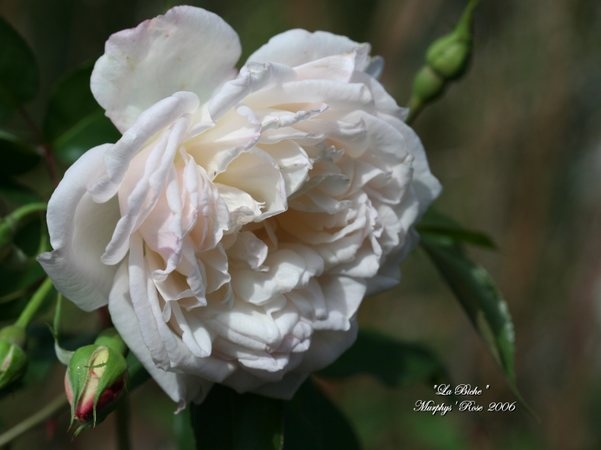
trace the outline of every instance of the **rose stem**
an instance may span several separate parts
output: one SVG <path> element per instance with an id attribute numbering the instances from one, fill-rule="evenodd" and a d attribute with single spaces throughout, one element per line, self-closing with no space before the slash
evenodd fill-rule
<path id="1" fill-rule="evenodd" d="M 40 307 L 43 301 L 52 287 L 53 286 L 51 278 L 46 278 L 33 295 L 31 299 L 27 304 L 24 309 L 15 323 L 15 325 L 24 328 L 28 325 Z"/>
<path id="2" fill-rule="evenodd" d="M 0 448 L 4 446 L 21 435 L 25 433 L 36 426 L 57 413 L 68 405 L 68 401 L 64 393 L 62 393 L 54 399 L 36 413 L 28 417 L 7 431 L 0 435 Z"/>
<path id="3" fill-rule="evenodd" d="M 120 402 L 116 410 L 116 427 L 117 449 L 120 450 L 128 450 L 132 447 L 130 445 L 129 426 L 129 420 L 130 416 L 129 411 L 129 400 L 126 395 Z"/>

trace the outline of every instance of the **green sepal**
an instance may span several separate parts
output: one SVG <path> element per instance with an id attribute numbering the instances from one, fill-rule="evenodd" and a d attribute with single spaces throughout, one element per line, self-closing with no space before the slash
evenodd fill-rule
<path id="1" fill-rule="evenodd" d="M 465 39 L 462 33 L 451 32 L 453 33 L 442 37 L 436 40 L 430 47 L 427 52 L 426 59 L 428 66 L 446 80 L 451 80 L 459 77 L 466 69 L 471 51 L 471 39 Z"/>
<path id="2" fill-rule="evenodd" d="M 414 98 L 418 98 L 421 103 L 425 103 L 433 100 L 443 92 L 445 80 L 435 71 L 429 66 L 424 66 L 417 73 L 413 83 L 412 94 Z"/>
<path id="3" fill-rule="evenodd" d="M 71 411 L 71 424 L 77 419 L 83 422 L 85 426 L 95 427 L 96 423 L 104 419 L 110 410 L 103 409 L 98 411 L 98 401 L 103 393 L 117 384 L 122 382 L 127 375 L 127 364 L 124 356 L 110 347 L 105 345 L 92 344 L 80 348 L 74 352 L 71 358 L 67 372 L 67 379 L 72 392 Z M 93 394 L 92 415 L 92 420 L 91 424 L 85 420 L 85 417 L 78 417 L 78 408 L 87 406 L 80 403 L 90 399 L 85 396 Z M 95 389 L 92 393 L 86 391 L 86 389 Z M 86 417 L 88 412 L 84 411 Z"/>
<path id="4" fill-rule="evenodd" d="M 127 353 L 127 347 L 125 343 L 119 334 L 116 329 L 111 327 L 106 329 L 102 331 L 96 339 L 94 344 L 100 345 L 104 345 L 111 348 L 117 353 L 124 355 Z"/>
<path id="5" fill-rule="evenodd" d="M 20 379 L 24 375 L 28 361 L 27 355 L 23 349 L 26 339 L 25 330 L 21 327 L 11 325 L 0 330 L 0 390 L 4 389 Z"/>
<path id="6" fill-rule="evenodd" d="M 0 341 L 5 341 L 18 346 L 23 347 L 26 341 L 26 333 L 24 328 L 20 326 L 16 325 L 11 325 L 5 327 L 0 330 Z"/>

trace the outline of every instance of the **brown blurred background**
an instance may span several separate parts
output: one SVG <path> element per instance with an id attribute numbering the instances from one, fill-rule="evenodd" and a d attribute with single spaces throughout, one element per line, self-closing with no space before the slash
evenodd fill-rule
<path id="1" fill-rule="evenodd" d="M 443 417 L 412 412 L 415 400 L 433 398 L 431 386 L 393 390 L 361 376 L 329 388 L 356 428 L 366 450 L 419 449 L 535 449 L 580 450 L 601 448 L 601 351 L 599 330 L 601 287 L 601 5 L 598 0 L 482 1 L 476 13 L 474 58 L 469 72 L 414 124 L 426 147 L 432 168 L 446 189 L 436 206 L 468 227 L 488 232 L 499 246 L 499 252 L 474 251 L 471 255 L 491 271 L 507 298 L 516 330 L 518 383 L 524 396 L 541 418 L 537 421 L 518 409 L 515 413 L 450 413 Z M 373 44 L 373 52 L 386 60 L 383 83 L 401 105 L 407 102 L 413 75 L 421 65 L 427 44 L 452 28 L 466 2 L 459 0 L 269 0 L 259 1 L 210 0 L 187 2 L 217 12 L 239 32 L 245 57 L 274 34 L 295 27 L 326 30 Z M 404 264 L 404 279 L 398 290 L 364 301 L 359 322 L 405 340 L 425 343 L 435 350 L 448 367 L 454 382 L 491 387 L 482 395 L 481 402 L 514 400 L 501 374 L 462 311 L 425 256 L 418 250 Z M 109 33 L 133 26 L 180 2 L 99 0 L 0 0 L 0 13 L 26 37 L 40 62 L 43 95 L 31 106 L 34 117 L 41 117 L 48 96 L 57 80 L 73 69 L 100 56 Z M 149 385 L 133 395 L 135 449 L 177 449 L 172 436 L 182 419 L 172 419 L 170 403 L 160 392 Z M 54 435 L 47 448 L 112 448 L 112 420 L 72 441 L 64 431 L 64 417 L 52 426 L 37 430 L 15 443 L 14 449 L 37 448 L 42 439 Z M 37 407 L 18 397 L 0 402 L 0 427 L 4 428 Z M 49 399 L 61 388 L 59 369 L 36 394 L 36 401 Z"/>

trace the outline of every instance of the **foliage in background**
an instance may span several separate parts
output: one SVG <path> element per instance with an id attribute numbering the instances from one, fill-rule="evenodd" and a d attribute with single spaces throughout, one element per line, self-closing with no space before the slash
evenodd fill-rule
<path id="1" fill-rule="evenodd" d="M 102 114 L 89 93 L 86 78 L 91 67 L 81 69 L 66 77 L 46 100 L 48 114 L 42 119 L 31 120 L 24 104 L 35 97 L 39 77 L 31 51 L 4 20 L 0 27 L 2 45 L 12 45 L 11 53 L 3 51 L 0 57 L 0 95 L 3 103 L 0 109 L 4 122 L 0 143 L 4 165 L 0 189 L 2 212 L 4 218 L 24 205 L 47 198 L 48 188 L 53 182 L 53 169 L 60 173 L 86 149 L 99 143 L 114 141 L 119 136 Z M 483 334 L 497 360 L 513 384 L 514 379 L 513 358 L 513 332 L 503 300 L 485 272 L 467 258 L 462 246 L 466 244 L 488 244 L 490 239 L 457 226 L 424 221 L 421 226 L 424 248 L 460 300 L 470 319 Z M 0 311 L 3 326 L 17 318 L 41 281 L 43 275 L 33 258 L 44 243 L 44 228 L 39 214 L 34 214 L 15 225 L 8 226 L 11 239 L 2 248 L 2 301 Z M 360 372 L 367 372 L 388 384 L 396 380 L 429 380 L 438 365 L 437 358 L 422 357 L 412 344 L 401 344 L 382 338 L 387 342 L 379 342 L 380 350 L 360 352 L 364 341 L 359 340 L 356 348 L 321 375 L 326 379 L 337 377 L 336 370 L 347 376 Z M 28 329 L 30 366 L 48 360 L 47 354 L 41 359 L 31 343 L 48 341 L 48 335 L 39 334 L 39 328 L 32 324 Z M 386 355 L 397 355 L 394 360 L 398 367 L 384 365 L 381 372 L 374 369 L 373 357 L 387 347 Z M 318 388 L 313 386 L 304 390 L 297 403 L 306 398 L 308 403 Z M 7 61 L 21 67 L 18 77 L 7 65 Z M 430 448 L 444 448 L 432 440 Z M 369 370 L 358 370 L 362 360 Z M 328 390 L 336 391 L 330 384 L 325 384 Z M 49 174 L 43 172 L 45 165 Z M 312 432 L 300 433 L 310 436 Z M 5 92 L 14 92 L 8 97 Z M 32 173 L 36 179 L 32 184 Z M 9 60 L 3 55 L 11 55 Z M 434 428 L 441 425 L 430 424 Z"/>

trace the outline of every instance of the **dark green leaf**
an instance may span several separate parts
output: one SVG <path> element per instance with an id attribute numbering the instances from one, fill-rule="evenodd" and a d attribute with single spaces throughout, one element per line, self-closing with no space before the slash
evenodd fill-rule
<path id="1" fill-rule="evenodd" d="M 433 209 L 429 209 L 419 222 L 417 229 L 420 234 L 429 234 L 443 236 L 458 243 L 464 243 L 478 246 L 490 249 L 498 248 L 491 238 L 482 232 L 464 229 L 461 225 L 451 218 Z"/>
<path id="2" fill-rule="evenodd" d="M 37 92 L 39 81 L 37 65 L 33 53 L 27 44 L 8 22 L 0 17 L 0 120 L 4 119 L 22 104 L 32 99 Z"/>
<path id="3" fill-rule="evenodd" d="M 30 385 L 44 382 L 48 374 L 50 369 L 57 361 L 54 350 L 53 339 L 47 324 L 43 323 L 29 325 L 27 332 L 28 335 L 26 348 L 29 361 L 28 367 L 23 381 L 25 385 Z"/>
<path id="4" fill-rule="evenodd" d="M 129 352 L 126 358 L 128 369 L 128 376 L 127 387 L 129 391 L 132 391 L 146 382 L 151 377 L 148 373 L 133 353 L 134 352 Z"/>
<path id="5" fill-rule="evenodd" d="M 320 390 L 311 379 L 303 384 L 292 400 L 285 405 L 284 433 L 284 450 L 360 450 L 360 445 L 352 426 L 335 405 Z"/>
<path id="6" fill-rule="evenodd" d="M 361 330 L 354 345 L 334 363 L 319 373 L 320 376 L 331 378 L 343 378 L 360 374 L 371 375 L 387 386 L 398 387 L 421 381 L 436 382 L 446 377 L 446 371 L 437 357 L 429 350 L 417 344 L 401 342 L 373 331 Z"/>
<path id="7" fill-rule="evenodd" d="M 84 153 L 88 150 L 98 145 L 106 143 L 112 143 L 118 140 L 120 136 L 117 130 L 101 111 L 99 111 L 84 118 L 53 142 L 53 148 L 56 156 L 59 161 L 67 166 L 72 164 Z"/>
<path id="8" fill-rule="evenodd" d="M 499 363 L 511 385 L 515 387 L 514 356 L 514 330 L 507 306 L 493 279 L 485 269 L 472 262 L 465 254 L 459 245 L 443 237 L 432 235 L 422 235 L 421 244 L 465 310 L 470 320 L 487 343 L 495 359 Z"/>
<path id="9" fill-rule="evenodd" d="M 47 233 L 43 219 L 44 213 L 40 212 L 40 213 L 29 216 L 24 219 L 20 222 L 17 230 L 13 238 L 14 245 L 24 252 L 28 257 L 35 258 L 40 252 L 40 246 L 43 235 Z"/>
<path id="10" fill-rule="evenodd" d="M 43 128 L 45 136 L 52 141 L 58 138 L 87 116 L 100 110 L 99 106 L 95 100 L 90 90 L 90 79 L 93 67 L 91 65 L 87 65 L 78 69 L 59 82 L 50 98 Z"/>
<path id="11" fill-rule="evenodd" d="M 29 188 L 18 183 L 17 181 L 7 178 L 0 177 L 0 216 L 3 216 L 7 214 L 20 206 L 30 203 L 38 202 L 40 199 L 38 195 Z"/>
<path id="12" fill-rule="evenodd" d="M 194 435 L 192 429 L 189 408 L 180 413 L 173 415 L 173 430 L 176 437 L 178 450 L 194 450 L 196 446 L 195 445 Z"/>
<path id="13" fill-rule="evenodd" d="M 51 143 L 58 160 L 68 166 L 80 157 L 87 150 L 97 145 L 116 141 L 120 135 L 95 100 L 90 90 L 90 78 L 93 66 L 85 66 L 70 75 L 59 83 L 50 100 L 44 123 L 44 134 Z"/>
<path id="14" fill-rule="evenodd" d="M 282 446 L 282 402 L 253 394 L 238 394 L 228 388 L 215 384 L 208 396 L 201 405 L 191 405 L 191 421 L 196 440 L 196 448 L 200 450 L 280 450 Z"/>
<path id="15" fill-rule="evenodd" d="M 44 276 L 44 271 L 35 259 L 26 255 L 18 247 L 13 247 L 10 251 L 8 255 L 5 255 L 0 265 L 0 303 L 21 298 L 28 292 L 30 287 Z"/>
<path id="16" fill-rule="evenodd" d="M 42 158 L 32 147 L 21 141 L 15 136 L 0 129 L 0 177 L 5 177 L 22 174 L 34 168 Z"/>
<path id="17" fill-rule="evenodd" d="M 25 307 L 26 301 L 11 301 L 10 302 L 0 301 L 0 325 L 7 325 L 17 319 L 20 314 Z"/>

